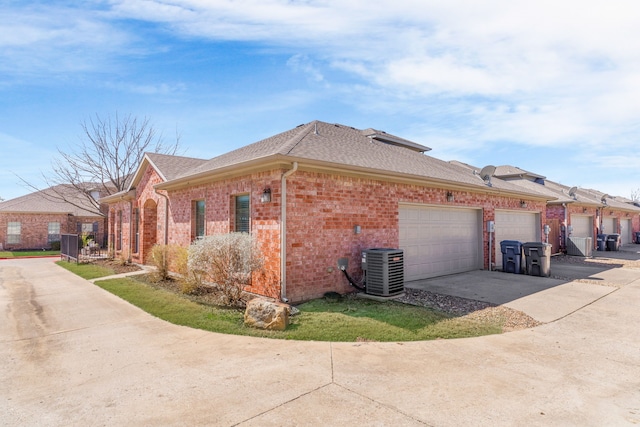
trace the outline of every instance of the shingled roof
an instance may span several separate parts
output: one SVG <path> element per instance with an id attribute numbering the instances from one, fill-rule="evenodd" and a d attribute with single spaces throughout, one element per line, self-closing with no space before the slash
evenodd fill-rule
<path id="1" fill-rule="evenodd" d="M 197 168 L 208 160 L 202 159 L 155 153 L 146 153 L 145 156 L 152 164 L 165 181 L 174 179 Z"/>
<path id="2" fill-rule="evenodd" d="M 0 213 L 42 213 L 71 214 L 75 216 L 89 216 L 100 217 L 91 210 L 96 210 L 90 204 L 86 197 L 69 185 L 57 185 L 52 187 L 2 202 L 0 202 Z M 64 193 L 65 197 L 74 203 L 63 202 L 60 198 L 60 193 Z"/>
<path id="3" fill-rule="evenodd" d="M 201 177 L 213 176 L 219 171 L 241 166 L 245 164 L 278 159 L 291 162 L 296 161 L 302 164 L 328 166 L 352 172 L 356 171 L 421 180 L 425 182 L 460 185 L 472 189 L 528 194 L 536 198 L 547 199 L 544 195 L 526 190 L 508 182 L 496 179 L 490 187 L 471 169 L 437 159 L 421 153 L 429 148 L 402 138 L 371 129 L 361 130 L 343 125 L 314 121 L 214 158 L 160 186 L 162 188 L 192 181 L 194 177 Z M 386 137 L 376 138 L 371 136 L 382 134 Z"/>

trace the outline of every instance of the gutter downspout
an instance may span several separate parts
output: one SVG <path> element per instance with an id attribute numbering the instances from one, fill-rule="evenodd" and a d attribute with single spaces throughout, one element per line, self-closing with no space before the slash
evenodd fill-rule
<path id="1" fill-rule="evenodd" d="M 282 174 L 281 181 L 281 211 L 280 244 L 281 248 L 280 252 L 281 262 L 280 270 L 281 288 L 281 301 L 288 302 L 286 295 L 286 229 L 287 231 L 286 222 L 286 208 L 287 192 L 286 179 L 298 170 L 298 162 L 293 162 L 291 169 Z"/>

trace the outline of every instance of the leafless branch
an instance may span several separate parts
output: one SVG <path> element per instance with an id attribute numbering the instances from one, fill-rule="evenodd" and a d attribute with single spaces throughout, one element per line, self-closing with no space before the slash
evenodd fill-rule
<path id="1" fill-rule="evenodd" d="M 146 117 L 139 119 L 129 114 L 123 117 L 116 113 L 114 117 L 110 116 L 103 118 L 98 115 L 81 123 L 82 134 L 78 143 L 67 150 L 58 148 L 58 157 L 52 161 L 51 174 L 43 174 L 44 181 L 50 189 L 46 192 L 47 196 L 99 215 L 104 215 L 97 199 L 126 190 L 131 179 L 146 152 L 152 152 L 175 155 L 179 148 L 180 136 L 176 130 L 176 139 L 174 143 L 166 144 Z M 31 189 L 40 191 L 36 186 L 20 178 Z"/>

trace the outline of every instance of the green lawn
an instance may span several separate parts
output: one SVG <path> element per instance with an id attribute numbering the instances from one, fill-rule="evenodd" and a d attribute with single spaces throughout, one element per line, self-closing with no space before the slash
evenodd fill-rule
<path id="1" fill-rule="evenodd" d="M 60 250 L 55 251 L 49 250 L 44 251 L 42 250 L 35 250 L 33 251 L 0 251 L 0 258 L 18 258 L 22 257 L 43 256 L 60 256 Z"/>
<path id="2" fill-rule="evenodd" d="M 115 274 L 115 271 L 112 269 L 88 263 L 79 263 L 64 261 L 59 261 L 55 263 L 66 269 L 78 275 L 79 276 L 88 280 L 97 278 L 104 277 Z"/>
<path id="3" fill-rule="evenodd" d="M 299 306 L 300 313 L 290 319 L 291 323 L 286 331 L 263 331 L 243 326 L 243 311 L 199 303 L 185 296 L 152 286 L 132 278 L 97 281 L 97 285 L 155 316 L 175 324 L 221 333 L 293 340 L 338 341 L 350 342 L 359 341 L 409 341 L 456 338 L 502 333 L 502 324 L 473 321 L 463 317 L 456 318 L 434 310 L 391 302 L 380 302 L 350 297 L 338 300 L 318 299 Z"/>

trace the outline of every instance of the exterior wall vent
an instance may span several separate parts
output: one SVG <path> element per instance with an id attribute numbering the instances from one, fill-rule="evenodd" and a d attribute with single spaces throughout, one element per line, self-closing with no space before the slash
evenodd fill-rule
<path id="1" fill-rule="evenodd" d="M 366 275 L 366 293 L 371 295 L 380 296 L 392 296 L 404 292 L 404 254 L 401 249 L 379 248 L 362 251 L 362 268 Z"/>

